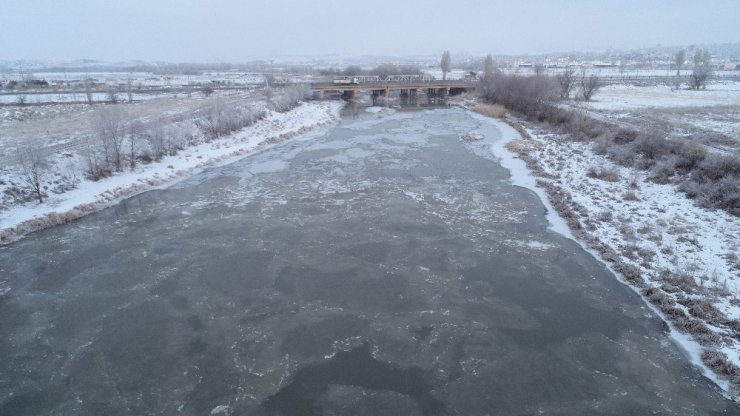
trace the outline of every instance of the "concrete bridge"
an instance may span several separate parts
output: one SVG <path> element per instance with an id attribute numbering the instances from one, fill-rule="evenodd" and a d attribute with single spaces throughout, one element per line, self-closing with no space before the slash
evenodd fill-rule
<path id="1" fill-rule="evenodd" d="M 477 85 L 477 80 L 439 80 L 429 76 L 409 75 L 396 75 L 381 79 L 375 76 L 340 77 L 328 82 L 319 82 L 310 84 L 316 98 L 321 99 L 325 93 L 339 93 L 348 99 L 354 98 L 357 92 L 367 91 L 371 92 L 374 102 L 377 98 L 388 97 L 394 91 L 400 91 L 401 98 L 407 98 L 411 101 L 416 101 L 420 93 L 425 93 L 431 97 L 445 98 L 450 95 L 473 90 Z"/>

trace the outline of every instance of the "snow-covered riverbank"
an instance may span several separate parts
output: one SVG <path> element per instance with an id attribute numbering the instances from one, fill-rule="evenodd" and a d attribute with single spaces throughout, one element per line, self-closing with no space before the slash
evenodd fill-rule
<path id="1" fill-rule="evenodd" d="M 96 181 L 82 180 L 75 189 L 59 194 L 52 194 L 42 203 L 32 202 L 11 207 L 0 213 L 0 244 L 6 244 L 33 231 L 69 221 L 112 205 L 121 200 L 145 191 L 170 184 L 212 166 L 229 163 L 245 155 L 259 147 L 284 140 L 314 128 L 337 120 L 344 102 L 314 102 L 302 104 L 286 113 L 270 112 L 265 118 L 234 134 L 209 142 L 186 148 L 174 156 L 165 156 L 160 162 L 139 165 L 132 171 L 127 171 Z"/>
<path id="2" fill-rule="evenodd" d="M 615 165 L 604 157 L 594 153 L 589 144 L 570 141 L 564 137 L 529 128 L 525 137 L 505 122 L 473 114 L 477 118 L 493 123 L 501 130 L 504 138 L 490 149 L 512 173 L 512 182 L 535 191 L 546 205 L 553 229 L 581 243 L 644 298 L 651 308 L 669 323 L 673 337 L 687 352 L 692 361 L 731 396 L 735 395 L 731 380 L 732 365 L 740 366 L 740 353 L 736 325 L 740 318 L 738 295 L 740 288 L 740 264 L 737 259 L 740 219 L 718 210 L 708 210 L 696 206 L 672 185 L 660 185 L 647 181 L 641 173 Z M 588 173 L 599 169 L 615 173 L 606 180 Z M 727 354 L 724 362 L 716 356 L 708 356 L 708 350 Z"/>

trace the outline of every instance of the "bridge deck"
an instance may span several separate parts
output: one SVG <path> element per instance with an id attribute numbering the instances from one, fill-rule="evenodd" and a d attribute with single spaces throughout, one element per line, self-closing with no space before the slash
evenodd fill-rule
<path id="1" fill-rule="evenodd" d="M 475 88 L 477 82 L 473 81 L 459 80 L 446 80 L 444 81 L 436 80 L 434 81 L 389 81 L 363 82 L 355 84 L 314 83 L 311 88 L 315 91 L 352 91 L 377 90 L 427 89 L 452 88 L 462 88 L 471 89 Z"/>

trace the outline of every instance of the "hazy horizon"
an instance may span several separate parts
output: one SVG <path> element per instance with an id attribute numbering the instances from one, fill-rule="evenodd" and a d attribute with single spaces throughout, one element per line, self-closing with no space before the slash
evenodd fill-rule
<path id="1" fill-rule="evenodd" d="M 476 55 L 492 54 L 532 54 L 575 51 L 623 50 L 676 45 L 732 43 L 740 41 L 736 18 L 740 13 L 738 1 L 714 0 L 698 4 L 684 0 L 644 2 L 635 0 L 605 3 L 585 0 L 561 1 L 496 1 L 480 4 L 470 1 L 451 2 L 410 0 L 399 4 L 384 0 L 367 3 L 350 3 L 327 0 L 319 0 L 309 3 L 285 0 L 164 1 L 123 0 L 113 3 L 88 0 L 69 0 L 63 3 L 49 0 L 8 1 L 3 7 L 6 18 L 0 29 L 0 60 L 59 60 L 92 59 L 110 62 L 139 60 L 181 62 L 244 61 L 292 56 L 414 56 L 433 55 L 445 50 Z"/>

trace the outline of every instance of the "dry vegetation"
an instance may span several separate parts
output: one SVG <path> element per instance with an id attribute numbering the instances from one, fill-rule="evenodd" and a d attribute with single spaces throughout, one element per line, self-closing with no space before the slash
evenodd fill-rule
<path id="1" fill-rule="evenodd" d="M 506 117 L 508 113 L 506 109 L 503 105 L 497 104 L 485 104 L 479 103 L 472 109 L 476 112 L 483 115 L 499 119 L 502 119 Z"/>
<path id="2" fill-rule="evenodd" d="M 740 158 L 731 154 L 710 154 L 700 144 L 666 139 L 666 132 L 655 129 L 638 130 L 621 127 L 592 118 L 584 112 L 560 107 L 556 103 L 563 95 L 562 84 L 554 78 L 542 75 L 530 76 L 506 75 L 502 73 L 494 73 L 481 79 L 480 95 L 483 102 L 503 105 L 529 121 L 543 123 L 575 140 L 592 142 L 595 153 L 606 155 L 617 164 L 647 172 L 650 178 L 657 183 L 673 183 L 678 185 L 680 190 L 702 207 L 721 209 L 740 217 Z M 476 109 L 483 114 L 487 113 Z"/>
<path id="3" fill-rule="evenodd" d="M 75 147 L 66 153 L 67 159 L 63 164 L 52 162 L 54 155 L 42 147 L 22 147 L 15 158 L 19 162 L 16 167 L 6 169 L 4 173 L 11 173 L 7 179 L 0 178 L 3 191 L 0 197 L 0 210 L 34 200 L 41 202 L 52 193 L 62 193 L 77 187 L 82 177 L 95 181 L 135 167 L 140 163 L 149 163 L 177 154 L 185 148 L 217 139 L 251 125 L 265 116 L 268 110 L 285 112 L 293 108 L 309 94 L 306 85 L 294 85 L 269 91 L 264 98 L 243 98 L 227 101 L 219 97 L 206 100 L 195 110 L 173 116 L 154 116 L 137 114 L 129 104 L 99 104 L 83 111 L 90 111 L 91 121 L 91 134 L 73 138 L 76 143 Z M 13 168 L 18 171 L 17 180 L 12 176 Z"/>
<path id="4" fill-rule="evenodd" d="M 557 106 L 562 94 L 561 83 L 544 76 L 525 77 L 496 74 L 481 81 L 487 85 L 480 89 L 482 100 L 504 105 L 526 122 L 538 123 L 549 131 L 556 131 L 563 140 L 591 143 L 593 152 L 608 159 L 605 164 L 593 164 L 584 171 L 586 177 L 615 184 L 612 196 L 628 203 L 641 204 L 639 177 L 660 184 L 673 184 L 698 205 L 706 208 L 721 209 L 734 216 L 740 216 L 740 161 L 737 156 L 711 153 L 698 143 L 667 139 L 664 131 L 656 129 L 637 129 L 620 127 L 593 118 L 583 112 Z M 519 123 L 507 119 L 522 135 L 522 139 L 511 141 L 507 147 L 522 159 L 537 178 L 536 185 L 545 190 L 553 207 L 566 222 L 573 235 L 592 249 L 633 287 L 639 288 L 644 297 L 679 331 L 690 335 L 706 349 L 700 359 L 720 376 L 728 379 L 735 388 L 740 387 L 740 371 L 718 348 L 740 340 L 740 321 L 727 318 L 715 305 L 718 299 L 728 299 L 733 295 L 727 291 L 726 282 L 713 281 L 698 271 L 667 270 L 656 271 L 653 263 L 657 254 L 675 256 L 674 247 L 662 245 L 659 254 L 638 244 L 640 239 L 662 242 L 661 230 L 672 234 L 677 244 L 699 246 L 690 229 L 664 223 L 637 227 L 627 226 L 627 221 L 609 211 L 589 213 L 571 195 L 542 165 L 537 154 L 542 152 L 539 139 L 535 141 Z M 615 246 L 594 234 L 599 222 L 623 224 L 620 237 L 626 244 Z M 615 165 L 629 168 L 633 173 L 631 179 L 621 175 Z M 560 159 L 561 168 L 568 161 Z"/>

